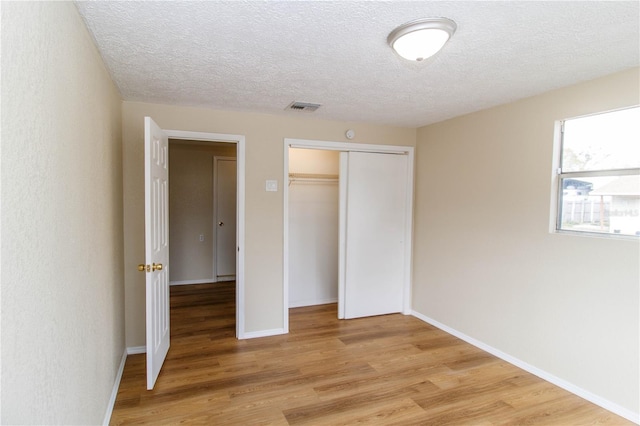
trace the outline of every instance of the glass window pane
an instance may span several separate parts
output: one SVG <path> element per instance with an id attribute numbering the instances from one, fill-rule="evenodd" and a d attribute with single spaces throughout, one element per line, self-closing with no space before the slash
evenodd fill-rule
<path id="1" fill-rule="evenodd" d="M 561 178 L 562 192 L 560 202 L 560 230 L 593 232 L 640 236 L 640 175 L 635 175 L 623 176 L 590 177 L 582 178 Z"/>
<path id="2" fill-rule="evenodd" d="M 632 168 L 640 167 L 640 107 L 632 108 L 568 120 L 565 121 L 564 130 L 562 156 L 562 168 L 564 172 Z"/>

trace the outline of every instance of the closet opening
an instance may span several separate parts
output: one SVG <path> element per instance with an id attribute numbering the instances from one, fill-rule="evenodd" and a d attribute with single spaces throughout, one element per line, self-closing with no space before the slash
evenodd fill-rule
<path id="1" fill-rule="evenodd" d="M 339 151 L 293 148 L 289 148 L 288 192 L 289 196 L 288 210 L 289 226 L 289 308 L 326 304 L 338 302 L 338 280 L 339 194 Z"/>
<path id="2" fill-rule="evenodd" d="M 293 139 L 284 139 L 284 198 L 283 303 L 285 332 L 289 331 L 289 309 L 334 303 L 337 301 L 336 312 L 339 320 L 394 313 L 411 314 L 411 269 L 413 174 L 414 148 L 407 146 L 379 145 Z"/>

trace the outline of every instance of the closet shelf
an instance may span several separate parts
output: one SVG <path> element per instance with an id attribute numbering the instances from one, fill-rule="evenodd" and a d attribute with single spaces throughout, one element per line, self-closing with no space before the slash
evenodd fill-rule
<path id="1" fill-rule="evenodd" d="M 306 182 L 338 182 L 339 176 L 336 174 L 321 174 L 299 173 L 289 173 L 289 182 L 301 181 Z"/>

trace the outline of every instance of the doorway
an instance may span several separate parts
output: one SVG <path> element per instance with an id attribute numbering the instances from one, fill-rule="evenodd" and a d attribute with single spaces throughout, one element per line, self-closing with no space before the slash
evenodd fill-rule
<path id="1" fill-rule="evenodd" d="M 153 389 L 170 347 L 170 333 L 169 278 L 171 267 L 169 260 L 170 243 L 169 236 L 169 139 L 193 141 L 208 143 L 217 142 L 230 142 L 236 145 L 237 160 L 236 233 L 237 250 L 236 255 L 236 296 L 235 300 L 236 338 L 244 338 L 244 202 L 245 140 L 244 136 L 182 131 L 163 130 L 148 116 L 144 120 L 144 154 L 145 176 L 144 182 L 145 198 L 145 264 L 138 265 L 138 270 L 145 272 L 146 332 L 147 389 Z"/>
<path id="2" fill-rule="evenodd" d="M 177 130 L 162 130 L 173 143 L 184 141 L 194 144 L 214 145 L 219 144 L 226 147 L 231 146 L 236 158 L 236 224 L 235 228 L 236 234 L 235 297 L 235 334 L 237 339 L 245 339 L 244 302 L 244 263 L 245 249 L 244 245 L 245 237 L 245 213 L 245 137 L 241 135 L 196 132 Z M 200 232 L 197 236 L 199 242 Z"/>
<path id="3" fill-rule="evenodd" d="M 236 277 L 236 202 L 237 195 L 236 174 L 236 145 L 231 143 L 190 141 L 169 139 L 169 230 L 171 269 L 169 278 L 171 286 L 179 285 L 211 283 L 221 281 L 233 281 Z"/>
<path id="4" fill-rule="evenodd" d="M 414 147 L 380 145 L 289 139 L 284 139 L 284 161 L 285 183 L 290 179 L 290 149 L 338 151 L 340 155 L 339 183 L 340 187 L 338 259 L 339 269 L 338 318 L 348 318 L 396 312 L 411 314 L 411 258 L 413 175 Z M 394 282 L 392 290 L 395 303 L 392 308 L 368 309 L 369 300 L 385 301 L 391 293 L 385 293 L 389 288 L 384 288 L 384 279 L 370 287 L 367 282 L 377 274 L 370 271 L 379 267 L 381 272 L 387 272 L 389 264 L 382 260 L 375 260 L 375 256 L 383 256 L 385 244 L 380 245 L 381 250 L 367 251 L 367 256 L 363 261 L 360 249 L 356 253 L 347 251 L 347 247 L 354 246 L 353 242 L 363 238 L 366 232 L 387 235 L 390 227 L 395 234 L 388 241 L 396 245 L 391 254 L 400 253 L 393 261 L 394 274 L 385 276 L 392 276 Z M 284 198 L 284 308 L 285 328 L 287 332 L 290 301 L 292 249 L 291 245 L 290 201 L 291 197 L 289 187 L 285 185 Z M 385 205 L 384 196 L 397 202 L 397 213 L 393 208 L 387 209 L 397 221 L 392 227 L 385 222 L 372 223 L 371 219 L 380 221 L 389 216 L 387 213 L 377 214 Z M 359 217 L 347 216 L 348 211 L 354 212 L 357 205 L 363 212 Z M 375 158 L 379 175 L 372 175 L 376 170 L 366 166 Z M 353 226 L 354 222 L 369 222 L 368 226 Z M 345 309 L 345 305 L 355 306 L 359 306 L 357 310 Z M 367 208 L 375 209 L 376 214 L 368 214 Z M 347 219 L 351 220 L 351 226 L 347 226 Z M 374 203 L 365 205 L 363 201 Z M 348 298 L 350 304 L 344 304 Z"/>

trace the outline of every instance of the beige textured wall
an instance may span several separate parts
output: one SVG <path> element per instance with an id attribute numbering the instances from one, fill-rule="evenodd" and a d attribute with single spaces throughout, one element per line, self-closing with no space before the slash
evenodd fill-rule
<path id="1" fill-rule="evenodd" d="M 639 69 L 621 73 L 418 129 L 415 223 L 413 304 L 414 310 L 517 358 L 636 413 L 639 409 L 639 319 L 640 247 L 637 241 L 629 241 L 553 234 L 549 233 L 549 221 L 554 120 L 639 104 Z"/>
<path id="2" fill-rule="evenodd" d="M 213 188 L 213 162 L 214 156 L 236 157 L 236 144 L 229 144 L 225 147 L 215 146 L 211 147 L 202 144 L 192 145 L 170 143 L 169 151 L 170 174 L 169 179 L 170 263 L 170 281 L 204 280 L 203 279 L 213 280 L 214 243 L 213 232 L 214 211 Z M 199 235 L 204 235 L 204 241 L 199 241 Z"/>
<path id="3" fill-rule="evenodd" d="M 279 116 L 130 102 L 123 102 L 123 152 L 125 255 L 125 281 L 127 346 L 142 346 L 145 340 L 144 301 L 144 276 L 136 271 L 136 265 L 144 259 L 143 140 L 143 116 L 151 116 L 163 129 L 238 134 L 246 136 L 246 172 L 245 311 L 246 332 L 283 328 L 283 210 L 284 138 L 328 140 L 346 142 L 344 132 L 351 127 L 357 133 L 356 141 L 363 143 L 415 146 L 416 129 L 401 128 L 348 122 L 316 120 L 299 115 Z M 266 179 L 276 179 L 279 184 L 279 192 L 265 192 Z"/>
<path id="4" fill-rule="evenodd" d="M 2 424 L 97 424 L 102 423 L 124 348 L 121 103 L 119 96 L 73 3 L 69 2 L 2 2 L 2 31 L 2 154 L 2 277 L 2 380 Z"/>

